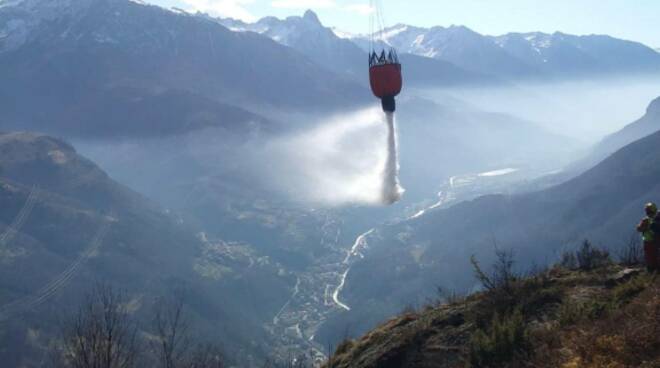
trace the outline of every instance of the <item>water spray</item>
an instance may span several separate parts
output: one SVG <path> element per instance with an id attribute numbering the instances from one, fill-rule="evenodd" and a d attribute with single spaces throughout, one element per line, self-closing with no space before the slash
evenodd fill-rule
<path id="1" fill-rule="evenodd" d="M 383 204 L 390 205 L 399 201 L 404 191 L 400 184 L 398 176 L 399 171 L 397 135 L 396 129 L 394 112 L 385 111 L 385 119 L 388 131 L 387 138 L 387 156 L 383 172 L 382 195 Z"/>

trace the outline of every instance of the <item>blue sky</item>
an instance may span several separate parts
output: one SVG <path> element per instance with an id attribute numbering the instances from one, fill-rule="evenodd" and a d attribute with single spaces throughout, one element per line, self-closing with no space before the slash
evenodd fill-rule
<path id="1" fill-rule="evenodd" d="M 607 34 L 621 38 L 643 42 L 653 47 L 660 47 L 660 0 L 382 0 L 386 24 L 405 23 L 420 26 L 442 25 L 447 26 L 454 24 L 467 26 L 481 33 L 490 34 L 501 34 L 513 31 L 537 31 L 550 32 L 559 31 L 575 34 Z M 175 6 L 187 10 L 198 10 L 218 16 L 228 16 L 245 20 L 254 20 L 267 15 L 282 17 L 290 15 L 301 15 L 308 7 L 316 11 L 324 24 L 351 32 L 364 33 L 368 31 L 369 1 L 359 0 L 146 0 L 149 2 L 167 7 Z"/>

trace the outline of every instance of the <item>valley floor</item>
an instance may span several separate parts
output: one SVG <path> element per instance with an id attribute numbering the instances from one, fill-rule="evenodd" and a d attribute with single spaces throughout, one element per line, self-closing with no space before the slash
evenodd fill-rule
<path id="1" fill-rule="evenodd" d="M 350 310 L 350 306 L 342 297 L 342 291 L 346 284 L 348 275 L 356 262 L 368 255 L 368 240 L 378 229 L 368 229 L 357 237 L 351 245 L 340 244 L 342 225 L 329 217 L 322 231 L 322 242 L 336 250 L 325 257 L 320 258 L 303 272 L 296 273 L 296 283 L 293 287 L 291 296 L 273 318 L 272 322 L 264 327 L 277 342 L 277 347 L 273 354 L 281 358 L 303 354 L 307 356 L 312 355 L 318 363 L 327 359 L 327 347 L 315 340 L 318 331 L 331 316 Z M 447 206 L 460 200 L 466 200 L 480 195 L 494 193 L 504 190 L 522 178 L 539 174 L 509 168 L 480 174 L 457 175 L 449 178 L 439 191 L 437 201 L 430 201 L 411 211 L 412 215 L 401 216 L 399 221 L 422 217 L 429 211 Z"/>

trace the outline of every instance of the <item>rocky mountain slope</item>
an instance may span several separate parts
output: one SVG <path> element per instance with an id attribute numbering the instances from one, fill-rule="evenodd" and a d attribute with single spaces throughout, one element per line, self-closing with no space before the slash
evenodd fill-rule
<path id="1" fill-rule="evenodd" d="M 97 281 L 106 282 L 129 293 L 132 313 L 144 322 L 140 327 L 148 332 L 154 305 L 159 299 L 179 295 L 183 297 L 196 330 L 200 335 L 223 344 L 230 355 L 246 355 L 246 362 L 262 354 L 261 358 L 269 355 L 267 334 L 262 327 L 285 301 L 290 281 L 286 275 L 278 275 L 280 267 L 244 245 L 207 239 L 203 236 L 194 236 L 189 227 L 132 191 L 116 183 L 93 163 L 77 154 L 71 146 L 57 139 L 30 133 L 2 133 L 0 137 L 0 292 L 0 355 L 7 366 L 36 366 L 57 331 L 58 317 L 78 304 L 86 290 Z"/>
<path id="2" fill-rule="evenodd" d="M 657 98 L 649 105 L 644 116 L 638 120 L 626 126 L 621 130 L 606 137 L 595 147 L 592 155 L 596 158 L 603 158 L 628 144 L 654 133 L 660 130 L 660 98 Z"/>
<path id="3" fill-rule="evenodd" d="M 26 0 L 5 4 L 0 11 L 0 96 L 8 107 L 0 111 L 0 127 L 19 127 L 71 135 L 105 136 L 108 131 L 128 134 L 135 129 L 143 135 L 163 135 L 211 124 L 233 126 L 264 120 L 245 111 L 258 106 L 260 111 L 285 110 L 325 110 L 353 105 L 369 100 L 369 93 L 365 88 L 314 63 L 299 53 L 258 34 L 233 32 L 214 21 L 198 16 L 175 12 L 126 0 L 95 0 L 75 1 Z M 132 117 L 137 110 L 142 116 Z"/>

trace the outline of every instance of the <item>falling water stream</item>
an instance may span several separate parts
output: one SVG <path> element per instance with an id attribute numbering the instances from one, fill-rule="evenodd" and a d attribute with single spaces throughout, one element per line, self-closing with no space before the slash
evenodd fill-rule
<path id="1" fill-rule="evenodd" d="M 399 201 L 404 191 L 399 182 L 398 174 L 399 170 L 397 139 L 394 113 L 390 112 L 386 112 L 385 117 L 388 128 L 388 133 L 387 140 L 388 142 L 387 157 L 383 174 L 382 199 L 384 204 L 390 205 Z"/>

